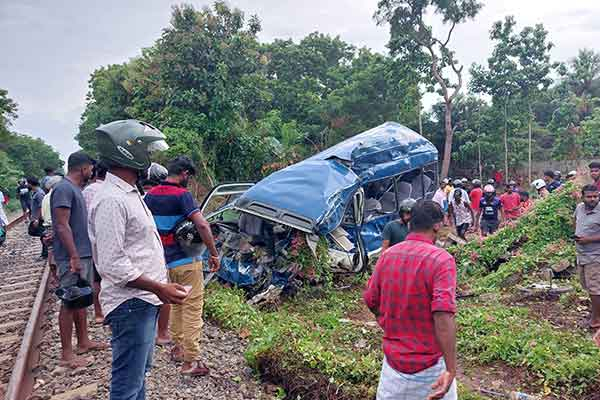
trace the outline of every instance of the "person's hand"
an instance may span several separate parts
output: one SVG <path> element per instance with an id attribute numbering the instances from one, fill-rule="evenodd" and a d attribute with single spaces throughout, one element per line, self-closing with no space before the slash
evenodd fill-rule
<path id="1" fill-rule="evenodd" d="M 593 339 L 596 344 L 596 345 L 600 347 L 600 329 L 598 329 L 598 330 L 594 336 Z"/>
<path id="2" fill-rule="evenodd" d="M 53 233 L 45 233 L 43 237 L 44 244 L 48 245 L 52 243 L 53 241 Z"/>
<path id="3" fill-rule="evenodd" d="M 168 304 L 182 304 L 188 293 L 184 286 L 174 283 L 170 283 L 166 284 L 161 284 L 158 289 L 155 293 L 163 303 Z"/>
<path id="4" fill-rule="evenodd" d="M 427 400 L 435 400 L 442 399 L 446 394 L 449 390 L 455 378 L 455 374 L 448 371 L 444 371 L 439 377 L 436 382 L 432 386 L 432 393 L 428 396 Z"/>
<path id="5" fill-rule="evenodd" d="M 214 256 L 210 255 L 208 260 L 210 268 L 210 272 L 215 272 L 219 270 L 220 268 L 220 261 L 218 257 L 219 256 Z"/>
<path id="6" fill-rule="evenodd" d="M 576 235 L 575 240 L 577 243 L 582 245 L 589 244 L 593 242 L 589 237 L 581 237 L 577 236 Z"/>
<path id="7" fill-rule="evenodd" d="M 72 273 L 76 273 L 79 274 L 81 270 L 80 257 L 78 256 L 74 256 L 70 258 L 70 270 Z"/>

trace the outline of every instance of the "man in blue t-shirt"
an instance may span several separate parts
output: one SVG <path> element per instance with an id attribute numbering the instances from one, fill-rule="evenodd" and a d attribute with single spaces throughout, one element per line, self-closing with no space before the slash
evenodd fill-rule
<path id="1" fill-rule="evenodd" d="M 202 215 L 192 195 L 186 188 L 189 179 L 196 171 L 194 164 L 188 157 L 180 156 L 168 163 L 168 178 L 159 185 L 154 187 L 143 198 L 154 217 L 163 245 L 170 281 L 188 287 L 188 294 L 182 305 L 172 305 L 170 312 L 170 332 L 175 344 L 172 355 L 175 360 L 183 359 L 182 375 L 200 376 L 207 375 L 210 371 L 200 360 L 200 349 L 199 342 L 203 326 L 202 316 L 204 287 L 202 263 L 198 256 L 189 256 L 176 240 L 174 230 L 178 223 L 186 219 L 193 222 L 203 242 L 210 252 L 209 263 L 212 272 L 219 269 L 218 255 L 210 227 Z M 160 312 L 164 315 L 164 309 Z"/>
<path id="2" fill-rule="evenodd" d="M 548 170 L 544 172 L 544 182 L 545 180 L 547 190 L 551 193 L 562 186 L 562 185 L 561 181 L 557 178 L 555 172 L 550 170 Z"/>
<path id="3" fill-rule="evenodd" d="M 495 233 L 499 227 L 502 220 L 504 220 L 504 214 L 500 200 L 496 195 L 495 188 L 489 184 L 484 187 L 484 195 L 480 202 L 480 208 L 478 212 L 477 219 L 479 220 L 480 232 L 483 237 Z"/>

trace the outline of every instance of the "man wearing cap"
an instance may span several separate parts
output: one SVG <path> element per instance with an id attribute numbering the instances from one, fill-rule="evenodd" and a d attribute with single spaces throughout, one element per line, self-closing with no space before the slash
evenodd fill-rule
<path id="1" fill-rule="evenodd" d="M 47 184 L 48 180 L 54 176 L 55 176 L 55 169 L 52 167 L 45 167 L 44 170 L 46 174 L 41 180 L 40 183 L 41 188 L 48 193 L 46 189 Z"/>
<path id="2" fill-rule="evenodd" d="M 89 239 L 87 229 L 87 211 L 82 193 L 82 189 L 91 177 L 93 161 L 86 153 L 77 152 L 70 155 L 68 159 L 68 172 L 64 179 L 57 183 L 52 190 L 50 201 L 53 236 L 53 255 L 57 265 L 59 284 L 60 288 L 69 288 L 77 285 L 80 279 L 86 281 L 90 286 L 93 278 L 91 245 Z M 94 350 L 107 348 L 105 344 L 92 341 L 88 337 L 86 309 L 69 309 L 62 303 L 59 314 L 59 326 L 62 348 L 61 365 L 71 368 L 76 368 L 89 365 L 91 360 L 75 355 L 72 345 L 72 332 L 74 324 L 77 335 L 79 352 L 84 353 Z"/>

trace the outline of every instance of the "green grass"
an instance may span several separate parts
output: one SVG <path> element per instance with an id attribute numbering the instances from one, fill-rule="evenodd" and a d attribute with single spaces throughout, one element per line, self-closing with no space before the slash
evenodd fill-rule
<path id="1" fill-rule="evenodd" d="M 473 305 L 461 308 L 457 318 L 459 327 L 458 338 L 459 352 L 467 361 L 481 365 L 501 361 L 515 367 L 523 367 L 536 379 L 538 384 L 556 393 L 574 394 L 583 392 L 596 382 L 600 376 L 600 351 L 588 337 L 577 333 L 561 331 L 554 328 L 546 321 L 535 319 L 526 307 L 510 307 L 494 305 Z"/>
<path id="2" fill-rule="evenodd" d="M 207 316 L 226 328 L 245 333 L 250 338 L 246 356 L 252 367 L 258 370 L 274 370 L 272 363 L 276 363 L 276 375 L 291 376 L 313 375 L 322 377 L 322 381 L 339 388 L 350 397 L 374 398 L 381 365 L 381 332 L 377 329 L 360 322 L 347 322 L 348 316 L 361 309 L 361 288 L 344 291 L 330 289 L 303 292 L 276 311 L 259 311 L 246 304 L 242 291 L 215 286 L 209 289 L 205 307 Z M 499 361 L 512 366 L 526 369 L 537 385 L 550 392 L 566 396 L 574 396 L 587 390 L 598 381 L 600 367 L 600 352 L 588 338 L 580 334 L 558 331 L 547 323 L 532 316 L 527 308 L 460 303 L 458 318 L 458 345 L 460 358 L 472 365 L 485 366 Z M 479 399 L 475 393 L 467 393 L 464 398 Z M 283 378 L 283 387 L 290 393 Z"/>

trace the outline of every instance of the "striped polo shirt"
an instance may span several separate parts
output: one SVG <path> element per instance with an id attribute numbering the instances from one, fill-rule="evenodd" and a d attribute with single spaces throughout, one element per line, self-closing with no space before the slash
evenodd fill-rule
<path id="1" fill-rule="evenodd" d="M 200 212 L 197 203 L 190 192 L 185 188 L 177 184 L 165 181 L 150 190 L 144 198 L 145 202 L 152 213 L 164 248 L 165 257 L 168 268 L 172 268 L 192 262 L 192 258 L 188 257 L 177 241 L 175 240 L 174 229 L 179 222 L 190 217 L 197 212 Z"/>

